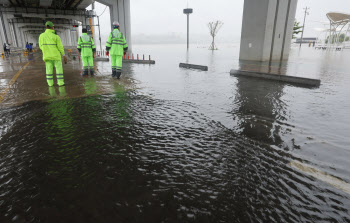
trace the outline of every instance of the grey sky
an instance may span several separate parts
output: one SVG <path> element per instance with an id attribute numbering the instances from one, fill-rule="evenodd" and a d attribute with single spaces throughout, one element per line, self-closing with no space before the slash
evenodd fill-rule
<path id="1" fill-rule="evenodd" d="M 190 17 L 191 38 L 198 42 L 210 40 L 208 32 L 207 23 L 214 20 L 220 20 L 225 23 L 218 35 L 218 40 L 224 42 L 238 42 L 240 38 L 243 8 L 244 0 L 218 0 L 214 1 L 210 0 L 131 0 L 131 20 L 132 26 L 131 28 L 133 36 L 137 38 L 143 35 L 152 36 L 176 36 L 180 38 L 185 38 L 186 30 L 186 17 L 182 12 L 189 2 L 189 7 L 194 9 L 194 13 Z M 310 14 L 307 18 L 305 36 L 317 36 L 320 34 L 313 28 L 321 28 L 325 26 L 320 22 L 327 22 L 326 13 L 331 11 L 344 12 L 350 13 L 350 0 L 299 0 L 296 19 L 302 23 L 304 14 L 302 9 L 306 6 L 310 7 Z M 109 11 L 108 8 L 101 18 L 101 23 L 105 26 L 101 27 L 103 33 L 109 32 Z M 105 7 L 98 4 L 96 8 L 97 14 L 101 14 Z"/>

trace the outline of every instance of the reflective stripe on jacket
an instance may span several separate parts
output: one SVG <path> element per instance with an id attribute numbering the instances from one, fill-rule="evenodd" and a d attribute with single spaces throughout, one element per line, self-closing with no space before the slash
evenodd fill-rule
<path id="1" fill-rule="evenodd" d="M 106 43 L 106 47 L 110 48 L 109 54 L 112 55 L 123 55 L 124 50 L 126 51 L 128 47 L 127 43 L 126 42 L 125 37 L 118 29 L 114 29 L 113 32 L 111 32 Z"/>
<path id="2" fill-rule="evenodd" d="M 53 60 L 61 60 L 61 54 L 64 55 L 64 49 L 61 40 L 59 36 L 55 34 L 55 30 L 47 29 L 46 30 L 46 31 L 39 36 L 39 46 L 42 51 L 43 55 L 43 59 L 44 61 Z"/>
<path id="3" fill-rule="evenodd" d="M 87 33 L 83 33 L 81 37 L 80 37 L 78 41 L 78 45 L 77 48 L 80 49 L 81 49 L 81 56 L 93 56 L 93 49 L 95 49 L 95 45 L 92 37 L 88 36 Z"/>

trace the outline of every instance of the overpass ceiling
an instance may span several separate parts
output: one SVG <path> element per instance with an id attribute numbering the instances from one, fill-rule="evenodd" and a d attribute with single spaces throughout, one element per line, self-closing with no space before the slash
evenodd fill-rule
<path id="1" fill-rule="evenodd" d="M 42 25 L 24 25 L 26 26 L 22 26 L 19 28 L 28 29 L 32 28 L 37 29 L 44 29 L 46 28 Z M 63 26 L 57 25 L 59 26 L 55 26 L 55 29 L 66 29 L 71 27 L 69 26 Z"/>
<path id="2" fill-rule="evenodd" d="M 94 2 L 94 0 L 0 0 L 0 4 L 5 6 L 16 7 L 21 7 L 38 8 L 42 8 L 63 9 L 84 9 Z"/>
<path id="3" fill-rule="evenodd" d="M 22 17 L 20 18 L 13 18 L 8 20 L 13 23 L 20 23 L 34 25 L 39 25 L 44 26 L 45 22 L 47 21 L 51 21 L 56 25 L 60 24 L 61 25 L 79 25 L 79 22 L 75 20 L 69 19 L 48 18 L 42 18 L 26 17 Z"/>

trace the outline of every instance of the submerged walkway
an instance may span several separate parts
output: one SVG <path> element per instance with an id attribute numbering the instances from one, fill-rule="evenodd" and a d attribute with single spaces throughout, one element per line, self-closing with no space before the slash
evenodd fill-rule
<path id="1" fill-rule="evenodd" d="M 54 97 L 66 97 L 73 98 L 91 95 L 106 94 L 115 92 L 116 90 L 120 90 L 120 85 L 127 89 L 131 89 L 135 88 L 135 81 L 131 78 L 130 64 L 125 64 L 123 70 L 123 75 L 121 79 L 117 80 L 111 77 L 111 70 L 109 62 L 95 62 L 95 75 L 86 77 L 81 76 L 82 62 L 72 57 L 68 57 L 68 63 L 63 65 L 65 83 L 65 87 L 57 87 L 56 77 L 54 87 L 49 88 L 46 82 L 45 64 L 42 60 L 42 55 L 40 51 L 26 56 L 20 55 L 8 57 L 4 59 L 0 59 L 0 106 L 13 106 L 22 104 L 29 101 L 42 100 L 48 99 Z"/>
<path id="2" fill-rule="evenodd" d="M 39 53 L 27 57 L 19 56 L 0 61 L 0 91 L 5 95 L 0 107 L 0 222 L 207 222 L 350 222 L 350 165 L 349 161 L 350 103 L 348 99 L 350 82 L 348 52 L 322 52 L 318 56 L 313 49 L 301 48 L 300 54 L 293 49 L 289 64 L 280 68 L 290 75 L 316 74 L 322 81 L 321 87 L 311 89 L 254 78 L 238 78 L 228 74 L 229 69 L 247 66 L 251 69 L 270 68 L 261 64 L 239 64 L 238 53 L 231 52 L 235 47 L 213 52 L 203 48 L 192 48 L 189 54 L 185 47 L 156 45 L 146 46 L 133 47 L 134 52 L 148 52 L 156 56 L 157 65 L 124 64 L 124 77 L 119 81 L 110 77 L 109 62 L 96 62 L 96 76 L 84 78 L 80 75 L 81 67 L 78 60 L 70 60 L 64 67 L 66 86 L 49 88 L 46 83 L 45 68 Z M 209 72 L 179 68 L 177 63 L 185 59 L 196 64 L 208 64 Z M 274 63 L 270 70 L 277 70 Z"/>

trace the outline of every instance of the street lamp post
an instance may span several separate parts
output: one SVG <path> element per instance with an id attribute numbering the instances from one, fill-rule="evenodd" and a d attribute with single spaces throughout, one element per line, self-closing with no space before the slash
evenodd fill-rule
<path id="1" fill-rule="evenodd" d="M 189 15 L 193 13 L 193 9 L 189 8 L 187 8 L 183 10 L 183 13 L 187 15 L 187 49 L 189 49 Z"/>
<path id="2" fill-rule="evenodd" d="M 303 9 L 305 9 L 305 11 L 304 18 L 303 27 L 300 43 L 300 47 L 301 47 L 303 40 L 304 31 L 305 27 L 306 15 L 309 15 L 308 9 L 311 9 L 307 7 Z"/>

